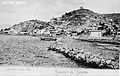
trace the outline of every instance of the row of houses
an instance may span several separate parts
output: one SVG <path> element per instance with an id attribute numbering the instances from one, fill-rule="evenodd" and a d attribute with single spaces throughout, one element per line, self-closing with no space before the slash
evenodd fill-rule
<path id="1" fill-rule="evenodd" d="M 4 34 L 18 34 L 18 31 L 14 29 L 10 28 L 10 30 L 4 30 Z"/>
<path id="2" fill-rule="evenodd" d="M 68 32 L 67 30 L 67 35 L 70 36 L 75 36 L 83 34 L 89 35 L 91 37 L 100 37 L 107 36 L 109 34 L 105 31 L 107 30 L 98 30 L 99 25 L 98 27 L 93 27 L 83 28 L 85 29 L 78 28 L 78 30 Z M 117 32 L 116 32 L 119 37 L 120 34 L 120 30 L 119 28 Z M 112 31 L 112 30 L 111 29 L 111 31 Z M 107 34 L 106 35 L 106 33 L 107 33 Z M 111 34 L 112 34 L 112 33 L 111 32 Z"/>
<path id="3" fill-rule="evenodd" d="M 50 33 L 50 31 L 45 29 L 40 29 L 42 30 L 38 29 L 33 30 L 33 33 L 31 34 L 38 35 L 44 34 L 49 35 Z"/>
<path id="4" fill-rule="evenodd" d="M 38 29 L 35 29 L 31 32 L 21 32 L 16 30 L 12 28 L 10 30 L 6 30 L 5 29 L 4 34 L 15 35 L 35 35 L 46 34 L 50 34 L 50 31 L 49 31 L 45 29 L 40 29 L 42 30 Z"/>

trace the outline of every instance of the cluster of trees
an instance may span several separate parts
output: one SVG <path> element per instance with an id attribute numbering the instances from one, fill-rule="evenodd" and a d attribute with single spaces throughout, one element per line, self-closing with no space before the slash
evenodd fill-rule
<path id="1" fill-rule="evenodd" d="M 104 23 L 101 23 L 98 25 L 102 26 L 97 29 L 100 30 L 105 30 L 105 34 L 104 32 L 103 36 L 113 36 L 113 38 L 115 38 L 118 32 L 119 26 L 113 22 L 112 22 L 110 26 Z"/>

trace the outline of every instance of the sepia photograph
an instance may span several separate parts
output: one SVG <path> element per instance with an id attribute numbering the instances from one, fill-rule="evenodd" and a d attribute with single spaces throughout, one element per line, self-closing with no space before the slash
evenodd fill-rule
<path id="1" fill-rule="evenodd" d="M 120 70 L 120 62 L 119 64 L 120 58 L 120 20 L 120 0 L 0 0 L 0 76 L 14 76 L 18 75 L 23 76 L 23 75 L 28 76 L 32 75 L 35 76 L 119 76 Z"/>

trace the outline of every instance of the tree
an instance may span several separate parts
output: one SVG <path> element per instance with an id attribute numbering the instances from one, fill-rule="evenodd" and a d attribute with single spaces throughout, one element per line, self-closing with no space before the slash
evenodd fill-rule
<path id="1" fill-rule="evenodd" d="M 113 29 L 113 39 L 115 39 L 118 31 L 118 29 L 117 25 L 112 25 Z"/>

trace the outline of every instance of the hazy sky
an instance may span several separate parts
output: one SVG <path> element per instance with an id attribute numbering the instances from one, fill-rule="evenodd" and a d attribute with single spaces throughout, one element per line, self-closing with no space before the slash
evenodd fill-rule
<path id="1" fill-rule="evenodd" d="M 68 12 L 72 10 L 79 9 L 82 5 L 85 8 L 87 8 L 95 12 L 100 13 L 113 13 L 115 12 L 120 13 L 120 0 L 0 0 L 0 28 L 8 27 L 9 25 L 12 26 L 13 24 L 18 23 L 21 21 L 26 21 L 32 19 L 38 19 L 42 20 L 47 21 L 53 17 L 54 15 L 54 17 L 58 17 L 65 13 L 66 12 Z"/>

